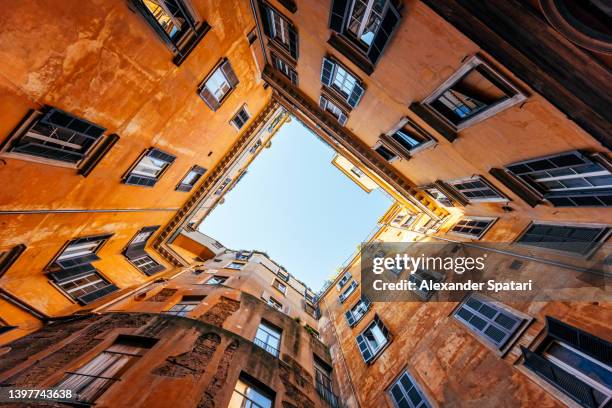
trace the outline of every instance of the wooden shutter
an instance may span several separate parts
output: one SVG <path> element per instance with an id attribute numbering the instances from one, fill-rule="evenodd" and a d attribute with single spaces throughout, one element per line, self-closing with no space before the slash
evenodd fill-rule
<path id="1" fill-rule="evenodd" d="M 398 11 L 391 3 L 389 6 L 380 26 L 373 40 L 368 53 L 368 57 L 372 63 L 376 63 L 380 57 L 383 51 L 390 39 L 401 17 Z"/>
<path id="2" fill-rule="evenodd" d="M 227 59 L 221 66 L 222 71 L 231 87 L 234 88 L 239 82 L 237 77 L 231 66 L 231 65 Z"/>
<path id="3" fill-rule="evenodd" d="M 298 59 L 299 55 L 299 45 L 298 36 L 294 26 L 289 24 L 288 28 L 289 38 L 289 50 L 292 57 L 296 60 Z"/>
<path id="4" fill-rule="evenodd" d="M 334 62 L 330 59 L 324 56 L 323 60 L 321 74 L 321 81 L 324 85 L 329 86 L 331 85 L 333 74 L 333 72 L 335 68 L 335 62 Z"/>
<path id="5" fill-rule="evenodd" d="M 364 92 L 364 89 L 362 85 L 358 82 L 356 82 L 351 93 L 347 99 L 348 104 L 353 108 L 355 108 L 361 99 L 362 96 Z"/>
<path id="6" fill-rule="evenodd" d="M 352 310 L 348 310 L 345 314 L 347 320 L 350 327 L 353 327 L 355 323 L 355 321 L 354 317 L 352 313 Z"/>
<path id="7" fill-rule="evenodd" d="M 158 179 L 137 175 L 129 174 L 126 178 L 124 182 L 125 184 L 136 185 L 151 187 L 155 185 Z"/>
<path id="8" fill-rule="evenodd" d="M 607 365 L 612 365 L 612 344 L 603 339 L 599 338 L 581 330 L 566 324 L 549 316 L 546 316 L 546 323 L 548 335 L 552 338 L 568 344 L 586 354 Z"/>
<path id="9" fill-rule="evenodd" d="M 262 2 L 264 1 L 259 0 L 258 3 L 263 29 L 265 35 L 271 38 L 271 14 L 270 16 L 271 10 Z"/>
<path id="10" fill-rule="evenodd" d="M 89 137 L 95 140 L 99 139 L 106 130 L 105 128 L 55 108 L 49 108 L 48 112 L 41 118 L 40 123 L 47 124 L 54 127 L 65 129 L 69 131 L 76 132 L 84 136 Z"/>
<path id="11" fill-rule="evenodd" d="M 374 320 L 376 324 L 381 330 L 388 342 L 390 335 L 388 328 L 384 325 L 382 321 L 377 314 L 374 316 Z"/>
<path id="12" fill-rule="evenodd" d="M 204 83 L 199 93 L 200 96 L 209 107 L 211 110 L 216 111 L 220 106 L 220 104 L 215 97 L 205 85 L 205 83 Z"/>
<path id="13" fill-rule="evenodd" d="M 489 173 L 524 201 L 529 205 L 533 207 L 541 203 L 543 197 L 539 194 L 537 194 L 527 187 L 517 178 L 513 177 L 510 173 L 503 169 L 495 168 L 490 168 Z"/>
<path id="14" fill-rule="evenodd" d="M 345 125 L 347 121 L 347 117 L 344 113 L 340 113 L 338 120 L 339 124 L 343 126 Z"/>
<path id="15" fill-rule="evenodd" d="M 93 292 L 79 297 L 77 299 L 80 303 L 85 304 L 90 303 L 102 297 L 114 292 L 118 290 L 118 287 L 113 284 L 109 284 L 108 286 L 104 287 Z"/>
<path id="16" fill-rule="evenodd" d="M 11 249 L 5 256 L 1 257 L 0 266 L 0 277 L 9 270 L 9 269 L 19 257 L 27 248 L 25 244 L 19 244 Z"/>
<path id="17" fill-rule="evenodd" d="M 343 32 L 346 15 L 348 12 L 349 0 L 333 0 L 331 9 L 330 13 L 329 24 L 329 28 L 339 33 Z"/>
<path id="18" fill-rule="evenodd" d="M 356 338 L 357 344 L 363 359 L 367 363 L 371 360 L 373 356 L 368 346 L 367 341 L 364 335 L 363 334 L 359 334 Z"/>
<path id="19" fill-rule="evenodd" d="M 289 73 L 290 75 L 290 79 L 293 84 L 297 86 L 298 84 L 298 77 L 297 73 L 294 69 L 290 69 Z"/>
<path id="20" fill-rule="evenodd" d="M 325 97 L 321 96 L 320 95 L 319 104 L 319 105 L 322 110 L 326 110 L 327 103 L 327 99 Z"/>
<path id="21" fill-rule="evenodd" d="M 80 168 L 78 174 L 84 176 L 82 177 L 87 177 L 101 161 L 103 158 L 119 140 L 119 136 L 115 134 L 112 134 L 108 136 L 97 146 L 95 151 L 91 154 Z"/>
<path id="22" fill-rule="evenodd" d="M 176 158 L 176 156 L 166 153 L 160 150 L 155 148 L 151 148 L 147 154 L 147 156 L 155 158 L 166 162 L 170 164 L 174 162 Z"/>
<path id="23" fill-rule="evenodd" d="M 96 269 L 90 264 L 85 264 L 77 266 L 71 268 L 63 269 L 61 271 L 50 273 L 49 275 L 55 282 L 60 283 L 73 279 L 80 277 L 85 276 L 92 273 L 97 273 Z"/>

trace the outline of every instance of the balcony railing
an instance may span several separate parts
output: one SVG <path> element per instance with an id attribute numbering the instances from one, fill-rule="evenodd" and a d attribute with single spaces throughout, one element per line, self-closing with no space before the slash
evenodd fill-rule
<path id="1" fill-rule="evenodd" d="M 239 408 L 264 408 L 264 407 L 247 397 L 247 396 L 236 390 L 234 390 L 234 395 L 231 402 L 238 400 L 242 401 L 241 402 Z"/>
<path id="2" fill-rule="evenodd" d="M 276 357 L 278 357 L 280 353 L 279 350 L 272 346 L 257 338 L 254 339 L 254 344 Z"/>
<path id="3" fill-rule="evenodd" d="M 318 393 L 322 400 L 324 400 L 332 408 L 343 408 L 339 401 L 338 397 L 326 386 L 320 382 L 316 380 L 316 388 Z"/>

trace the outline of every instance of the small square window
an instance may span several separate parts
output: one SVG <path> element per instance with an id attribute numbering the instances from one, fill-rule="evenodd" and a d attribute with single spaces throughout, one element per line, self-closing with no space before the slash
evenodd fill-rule
<path id="1" fill-rule="evenodd" d="M 460 220 L 453 227 L 450 232 L 454 234 L 476 239 L 481 239 L 497 219 L 496 218 L 478 217 L 465 217 Z"/>
<path id="2" fill-rule="evenodd" d="M 223 285 L 227 281 L 228 277 L 217 275 L 215 275 L 207 280 L 206 283 L 208 285 Z"/>
<path id="3" fill-rule="evenodd" d="M 298 76 L 293 66 L 286 61 L 275 53 L 271 53 L 271 57 L 273 66 L 295 85 L 298 85 Z"/>
<path id="4" fill-rule="evenodd" d="M 382 351 L 385 346 L 389 343 L 390 339 L 389 331 L 376 314 L 374 319 L 362 333 L 358 335 L 356 339 L 357 341 L 358 347 L 364 360 L 367 364 L 371 363 Z"/>
<path id="5" fill-rule="evenodd" d="M 283 309 L 283 305 L 278 301 L 272 297 L 270 296 L 267 300 L 268 305 L 269 305 L 280 311 L 284 310 Z"/>
<path id="6" fill-rule="evenodd" d="M 232 125 L 238 130 L 240 130 L 248 121 L 250 117 L 250 115 L 245 104 L 240 109 L 234 116 L 231 121 Z"/>
<path id="7" fill-rule="evenodd" d="M 452 186 L 457 192 L 470 202 L 505 202 L 509 200 L 482 177 L 478 176 L 467 179 L 449 181 L 448 185 Z"/>
<path id="8" fill-rule="evenodd" d="M 224 60 L 204 79 L 199 88 L 199 92 L 200 96 L 213 111 L 216 111 L 229 94 L 237 85 L 239 81 L 228 60 Z"/>
<path id="9" fill-rule="evenodd" d="M 189 192 L 195 185 L 205 173 L 207 171 L 203 167 L 197 166 L 193 166 L 177 186 L 176 191 Z"/>
<path id="10" fill-rule="evenodd" d="M 247 263 L 241 262 L 231 262 L 224 268 L 228 269 L 239 270 L 243 269 L 246 264 Z"/>
<path id="11" fill-rule="evenodd" d="M 380 142 L 378 143 L 373 148 L 373 150 L 377 152 L 384 160 L 390 163 L 398 159 L 398 155 L 392 150 L 387 146 Z"/>
<path id="12" fill-rule="evenodd" d="M 347 120 L 347 116 L 336 104 L 332 102 L 326 97 L 322 95 L 320 98 L 320 107 L 325 111 L 331 114 L 337 120 L 340 125 L 344 126 Z"/>
<path id="13" fill-rule="evenodd" d="M 287 286 L 286 284 L 282 282 L 278 279 L 275 279 L 273 282 L 272 286 L 283 294 L 286 294 Z"/>
<path id="14" fill-rule="evenodd" d="M 129 171 L 123 179 L 124 184 L 150 187 L 154 186 L 166 170 L 174 161 L 176 157 L 155 148 L 150 148 L 144 152 L 138 160 Z"/>
<path id="15" fill-rule="evenodd" d="M 334 90 L 351 108 L 355 108 L 358 104 L 362 97 L 364 92 L 364 88 L 362 82 L 346 68 L 333 59 L 328 58 L 324 58 L 321 73 L 321 80 L 324 85 Z"/>
<path id="16" fill-rule="evenodd" d="M 163 313 L 177 316 L 185 316 L 194 309 L 204 300 L 205 296 L 183 296 L 180 302 L 174 305 L 168 310 Z"/>

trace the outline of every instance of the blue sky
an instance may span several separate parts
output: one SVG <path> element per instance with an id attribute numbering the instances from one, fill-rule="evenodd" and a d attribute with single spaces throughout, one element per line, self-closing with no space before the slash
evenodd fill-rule
<path id="1" fill-rule="evenodd" d="M 224 204 L 216 207 L 200 226 L 200 230 L 232 249 L 255 249 L 267 252 L 275 261 L 284 266 L 292 274 L 316 291 L 356 249 L 358 244 L 371 232 L 379 218 L 391 204 L 391 199 L 378 189 L 368 194 L 331 164 L 334 153 L 333 149 L 313 135 L 310 131 L 294 118 L 290 123 L 284 125 L 273 139 L 271 148 L 263 150 L 249 168 L 247 173 L 233 190 L 226 194 Z"/>

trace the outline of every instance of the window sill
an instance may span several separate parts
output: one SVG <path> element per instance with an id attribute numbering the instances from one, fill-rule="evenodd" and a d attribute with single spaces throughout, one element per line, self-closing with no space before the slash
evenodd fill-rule
<path id="1" fill-rule="evenodd" d="M 438 133 L 450 142 L 452 142 L 457 139 L 457 131 L 443 121 L 433 112 L 425 105 L 417 102 L 413 102 L 408 108 L 413 112 L 422 120 Z"/>
<path id="2" fill-rule="evenodd" d="M 358 50 L 346 39 L 340 35 L 333 32 L 328 42 L 328 43 L 367 75 L 370 76 L 374 71 L 374 65 L 362 52 Z"/>

